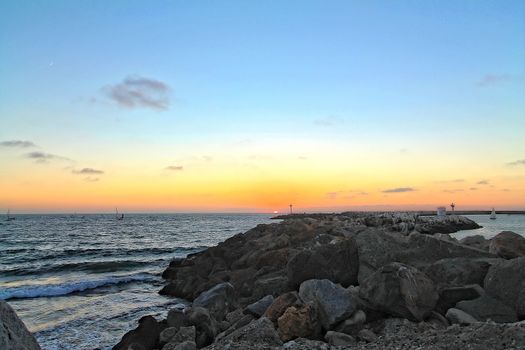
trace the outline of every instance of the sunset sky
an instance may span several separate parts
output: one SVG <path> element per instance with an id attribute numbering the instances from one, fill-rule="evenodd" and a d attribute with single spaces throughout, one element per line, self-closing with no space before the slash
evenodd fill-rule
<path id="1" fill-rule="evenodd" d="M 292 202 L 297 211 L 364 209 L 430 209 L 456 201 L 457 209 L 525 209 L 525 1 L 305 1 L 31 1 L 5 0 L 0 2 L 0 210 L 18 213 L 43 212 L 109 212 L 116 207 L 125 212 L 283 212 Z"/>

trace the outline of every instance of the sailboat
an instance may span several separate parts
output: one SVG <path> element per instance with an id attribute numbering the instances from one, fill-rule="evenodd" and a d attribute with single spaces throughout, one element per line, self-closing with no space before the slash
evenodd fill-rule
<path id="1" fill-rule="evenodd" d="M 123 220 L 124 216 L 124 214 L 119 214 L 117 207 L 116 209 L 115 207 L 116 211 L 116 219 L 119 220 Z"/>
<path id="2" fill-rule="evenodd" d="M 492 208 L 492 213 L 491 211 L 490 218 L 491 220 L 495 220 L 496 218 L 496 213 L 494 208 Z"/>
<path id="3" fill-rule="evenodd" d="M 12 221 L 16 219 L 15 217 L 11 216 L 10 215 L 10 211 L 8 208 L 6 221 Z"/>

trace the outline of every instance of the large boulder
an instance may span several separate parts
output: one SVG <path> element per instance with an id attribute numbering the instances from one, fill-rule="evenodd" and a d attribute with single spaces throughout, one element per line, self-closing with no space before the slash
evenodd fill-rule
<path id="1" fill-rule="evenodd" d="M 209 310 L 210 314 L 218 321 L 223 320 L 227 313 L 235 309 L 235 293 L 233 285 L 227 282 L 218 284 L 212 288 L 200 294 L 193 302 L 193 306 L 203 307 Z"/>
<path id="2" fill-rule="evenodd" d="M 483 286 L 485 277 L 489 269 L 494 264 L 501 260 L 500 259 L 486 258 L 449 258 L 439 260 L 422 269 L 427 276 L 434 281 L 437 286 L 442 288 L 467 285 L 476 284 Z"/>
<path id="3" fill-rule="evenodd" d="M 459 243 L 465 245 L 475 248 L 487 251 L 489 251 L 489 249 L 490 241 L 484 238 L 484 236 L 480 235 L 474 235 L 472 236 L 468 236 L 460 240 Z"/>
<path id="4" fill-rule="evenodd" d="M 469 285 L 457 287 L 452 287 L 446 288 L 439 290 L 439 300 L 436 306 L 436 310 L 442 314 L 445 314 L 449 309 L 454 307 L 458 302 L 465 300 L 471 300 L 476 299 L 480 297 L 486 293 L 479 285 L 475 284 L 473 285 Z"/>
<path id="5" fill-rule="evenodd" d="M 255 317 L 261 317 L 266 311 L 269 307 L 274 302 L 274 298 L 272 295 L 268 295 L 254 303 L 251 304 L 246 307 L 243 312 L 246 314 L 250 314 Z"/>
<path id="6" fill-rule="evenodd" d="M 268 318 L 273 322 L 277 322 L 278 318 L 291 306 L 297 306 L 302 304 L 302 303 L 296 291 L 291 291 L 293 292 L 288 292 L 283 294 L 276 298 L 270 306 L 265 310 L 264 316 Z"/>
<path id="7" fill-rule="evenodd" d="M 297 306 L 290 306 L 278 319 L 278 330 L 280 338 L 284 341 L 286 341 L 297 338 L 301 338 L 319 339 L 321 335 L 321 324 L 319 320 L 317 305 L 313 303 L 306 303 L 308 304 Z"/>
<path id="8" fill-rule="evenodd" d="M 325 330 L 329 330 L 336 324 L 346 319 L 352 315 L 356 307 L 356 303 L 351 292 L 344 288 L 326 279 L 321 280 L 313 279 L 305 281 L 300 285 L 299 292 L 300 298 L 305 302 L 314 302 L 318 307 L 320 320 Z"/>
<path id="9" fill-rule="evenodd" d="M 501 232 L 491 239 L 489 249 L 490 252 L 500 257 L 507 259 L 511 259 L 516 258 L 521 256 L 525 256 L 525 237 L 511 231 L 505 231 Z"/>
<path id="10" fill-rule="evenodd" d="M 159 322 L 152 316 L 145 316 L 140 319 L 138 327 L 128 332 L 122 337 L 121 341 L 112 348 L 114 350 L 128 350 L 129 345 L 135 344 L 141 347 L 145 350 L 157 349 L 159 346 L 159 338 L 160 334 L 167 326 L 165 323 Z"/>
<path id="11" fill-rule="evenodd" d="M 445 315 L 448 321 L 452 324 L 457 324 L 466 325 L 478 322 L 480 322 L 472 316 L 465 312 L 459 309 L 453 308 L 451 308 L 447 310 L 446 315 Z"/>
<path id="12" fill-rule="evenodd" d="M 214 339 L 218 332 L 217 328 L 217 324 L 214 318 L 212 317 L 207 309 L 200 307 L 193 307 L 187 310 L 188 321 L 188 325 L 195 326 L 196 332 L 195 341 L 198 348 L 203 347 L 212 343 Z"/>
<path id="13" fill-rule="evenodd" d="M 181 327 L 178 331 L 162 348 L 162 350 L 176 350 L 180 343 L 186 342 L 190 342 L 195 344 L 196 330 L 194 326 L 188 327 Z"/>
<path id="14" fill-rule="evenodd" d="M 255 320 L 243 327 L 238 329 L 216 342 L 211 346 L 205 349 L 233 349 L 237 350 L 246 349 L 260 350 L 265 349 L 274 349 L 282 346 L 282 342 L 277 333 L 272 322 L 265 317 L 258 318 L 260 319 Z"/>
<path id="15" fill-rule="evenodd" d="M 497 323 L 509 323 L 518 321 L 516 311 L 512 308 L 504 304 L 500 301 L 489 296 L 484 295 L 476 299 L 459 301 L 456 305 L 455 308 L 463 311 L 480 321 L 486 321 L 491 320 Z"/>
<path id="16" fill-rule="evenodd" d="M 289 260 L 287 267 L 287 275 L 290 288 L 295 289 L 304 281 L 311 279 L 328 279 L 336 283 L 340 283 L 344 286 L 348 286 L 357 282 L 358 266 L 359 266 L 358 253 L 356 242 L 351 238 L 341 238 L 337 237 L 328 244 L 316 245 L 308 249 L 302 250 Z"/>
<path id="17" fill-rule="evenodd" d="M 520 319 L 525 319 L 525 257 L 515 258 L 515 259 L 502 261 L 492 266 L 489 270 L 485 278 L 484 285 L 486 293 L 495 298 L 514 308 L 516 311 Z"/>
<path id="18" fill-rule="evenodd" d="M 433 282 L 426 275 L 415 268 L 399 263 L 391 263 L 381 268 L 364 281 L 360 286 L 359 292 L 361 297 L 369 302 L 376 308 L 394 316 L 400 316 L 412 320 L 422 321 L 434 308 L 438 299 L 438 294 Z"/>
<path id="19" fill-rule="evenodd" d="M 41 349 L 35 338 L 29 331 L 11 307 L 11 306 L 4 301 L 0 300 L 0 349 L 5 350 L 39 350 Z"/>

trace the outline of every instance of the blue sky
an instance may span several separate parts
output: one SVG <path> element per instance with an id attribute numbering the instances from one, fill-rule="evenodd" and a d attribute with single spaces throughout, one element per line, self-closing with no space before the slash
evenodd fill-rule
<path id="1" fill-rule="evenodd" d="M 525 11 L 525 1 L 5 1 L 0 2 L 0 139 L 27 139 L 70 158 L 96 160 L 95 154 L 121 148 L 136 152 L 145 149 L 143 156 L 168 150 L 185 154 L 191 149 L 209 145 L 209 151 L 247 140 L 297 140 L 298 144 L 309 140 L 337 147 L 436 152 L 461 149 L 462 157 L 482 158 L 484 153 L 496 150 L 503 163 L 525 158 Z M 106 93 L 129 77 L 152 79 L 168 86 L 169 107 L 160 110 L 146 106 L 122 107 Z"/>

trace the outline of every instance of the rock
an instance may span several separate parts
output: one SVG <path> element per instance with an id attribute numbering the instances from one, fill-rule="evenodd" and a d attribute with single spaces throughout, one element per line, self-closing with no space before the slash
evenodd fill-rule
<path id="1" fill-rule="evenodd" d="M 459 309 L 454 308 L 450 308 L 446 313 L 446 318 L 453 324 L 457 324 L 466 325 L 478 322 L 480 322 L 472 316 L 465 312 Z"/>
<path id="2" fill-rule="evenodd" d="M 478 298 L 485 294 L 485 292 L 479 285 L 475 284 L 474 285 L 470 285 L 458 287 L 453 287 L 445 288 L 439 291 L 439 298 L 438 302 L 436 306 L 436 310 L 444 314 L 447 310 L 454 307 L 459 301 L 466 300 L 470 300 Z"/>
<path id="3" fill-rule="evenodd" d="M 177 333 L 179 329 L 180 328 L 174 327 L 168 327 L 161 332 L 159 336 L 159 344 L 162 346 L 169 342 Z"/>
<path id="4" fill-rule="evenodd" d="M 282 347 L 286 350 L 329 350 L 334 349 L 330 345 L 322 341 L 303 338 L 299 338 L 286 342 Z"/>
<path id="5" fill-rule="evenodd" d="M 284 271 L 278 271 L 280 272 L 270 274 L 260 278 L 256 279 L 253 285 L 253 298 L 261 298 L 267 295 L 271 295 L 276 296 L 290 290 L 288 283 L 288 279 Z"/>
<path id="6" fill-rule="evenodd" d="M 376 341 L 377 337 L 377 335 L 372 331 L 368 329 L 363 329 L 359 331 L 357 336 L 359 340 L 361 340 L 370 343 Z"/>
<path id="7" fill-rule="evenodd" d="M 185 342 L 190 342 L 195 344 L 196 330 L 195 326 L 190 326 L 188 327 L 181 327 L 178 331 L 169 341 L 169 342 L 162 347 L 162 350 L 172 350 L 176 349 L 179 344 Z"/>
<path id="8" fill-rule="evenodd" d="M 195 326 L 196 332 L 195 341 L 198 348 L 200 348 L 212 343 L 217 333 L 217 326 L 215 320 L 211 316 L 208 310 L 204 308 L 200 307 L 191 307 L 187 312 L 189 325 Z"/>
<path id="9" fill-rule="evenodd" d="M 435 262 L 423 269 L 424 273 L 431 279 L 432 279 L 437 286 L 444 287 L 462 286 L 476 284 L 483 286 L 485 277 L 489 269 L 494 264 L 501 260 L 500 259 L 486 258 L 476 258 L 472 259 L 468 258 L 449 258 L 447 259 L 442 259 Z"/>
<path id="10" fill-rule="evenodd" d="M 257 318 L 262 316 L 266 311 L 270 305 L 274 302 L 274 298 L 272 295 L 268 295 L 256 302 L 249 305 L 245 308 L 243 312 L 247 314 L 250 314 Z"/>
<path id="11" fill-rule="evenodd" d="M 196 350 L 196 343 L 192 341 L 185 341 L 181 343 L 177 344 L 173 350 Z"/>
<path id="12" fill-rule="evenodd" d="M 219 284 L 208 290 L 200 294 L 193 302 L 193 306 L 202 307 L 208 309 L 211 315 L 218 321 L 223 320 L 226 314 L 230 311 L 234 310 L 235 306 L 235 302 L 234 289 L 233 285 L 227 282 Z"/>
<path id="13" fill-rule="evenodd" d="M 35 338 L 29 331 L 16 313 L 7 302 L 0 300 L 0 349 L 5 350 L 39 350 L 41 349 Z"/>
<path id="14" fill-rule="evenodd" d="M 138 327 L 128 332 L 122 337 L 121 341 L 112 348 L 114 350 L 128 350 L 128 348 L 131 344 L 135 343 L 141 346 L 146 350 L 150 350 L 158 348 L 159 344 L 159 338 L 160 334 L 166 327 L 166 325 L 157 321 L 153 316 L 144 316 L 139 321 Z"/>
<path id="15" fill-rule="evenodd" d="M 328 330 L 341 321 L 346 319 L 352 315 L 355 309 L 356 305 L 351 292 L 327 279 L 319 280 L 314 279 L 305 281 L 300 285 L 299 292 L 300 298 L 305 302 L 315 302 L 318 308 L 320 320 L 325 330 Z"/>
<path id="16" fill-rule="evenodd" d="M 265 317 L 269 318 L 272 322 L 276 322 L 279 317 L 285 312 L 288 307 L 292 306 L 296 306 L 302 304 L 296 291 L 291 291 L 293 292 L 288 292 L 283 294 L 276 298 L 270 306 L 266 310 L 264 314 Z"/>
<path id="17" fill-rule="evenodd" d="M 351 317 L 345 320 L 336 327 L 336 331 L 339 332 L 354 336 L 361 330 L 366 322 L 366 316 L 365 312 L 361 310 L 357 310 Z"/>
<path id="18" fill-rule="evenodd" d="M 492 266 L 489 270 L 485 278 L 484 285 L 486 293 L 491 296 L 501 301 L 515 309 L 520 319 L 525 319 L 525 257 L 515 258 L 516 259 L 502 261 Z"/>
<path id="19" fill-rule="evenodd" d="M 188 317 L 186 313 L 188 309 L 184 309 L 182 310 L 178 308 L 174 308 L 174 309 L 169 310 L 167 317 L 167 322 L 168 326 L 176 329 L 177 331 L 180 327 L 189 325 Z"/>
<path id="20" fill-rule="evenodd" d="M 318 339 L 321 334 L 321 323 L 319 323 L 317 306 L 313 303 L 309 303 L 301 306 L 291 306 L 287 308 L 283 315 L 278 318 L 278 332 L 280 337 L 284 342 L 295 338 L 301 337 L 313 339 Z"/>
<path id="21" fill-rule="evenodd" d="M 280 347 L 282 343 L 271 321 L 265 317 L 262 317 L 237 330 L 226 336 L 217 342 L 213 344 L 213 349 L 272 349 L 275 347 Z"/>
<path id="22" fill-rule="evenodd" d="M 481 235 L 475 235 L 471 236 L 468 236 L 460 240 L 459 243 L 465 245 L 475 248 L 487 251 L 489 251 L 489 249 L 490 241 L 486 239 Z"/>
<path id="23" fill-rule="evenodd" d="M 331 243 L 314 247 L 299 252 L 290 259 L 286 267 L 289 285 L 292 289 L 296 289 L 302 282 L 311 279 L 328 279 L 334 282 L 346 286 L 357 283 L 358 266 L 359 266 L 357 246 L 354 238 L 340 238 Z"/>
<path id="24" fill-rule="evenodd" d="M 399 263 L 390 263 L 380 269 L 364 281 L 360 286 L 360 296 L 371 303 L 375 307 L 394 316 L 400 316 L 412 320 L 422 321 L 434 308 L 438 299 L 438 295 L 432 281 L 424 274 L 415 268 Z"/>
<path id="25" fill-rule="evenodd" d="M 521 256 L 525 256 L 525 237 L 511 231 L 505 231 L 501 232 L 491 239 L 489 249 L 490 252 L 496 255 L 505 259 L 511 259 L 516 258 Z"/>
<path id="26" fill-rule="evenodd" d="M 466 300 L 458 302 L 455 308 L 463 311 L 480 321 L 486 321 L 491 320 L 497 323 L 504 323 L 517 322 L 518 320 L 515 310 L 496 299 L 490 297 L 490 296 L 485 295 L 473 300 Z"/>
<path id="27" fill-rule="evenodd" d="M 351 346 L 356 344 L 356 340 L 351 336 L 347 334 L 333 331 L 328 331 L 325 335 L 325 339 L 327 343 L 333 346 Z"/>

